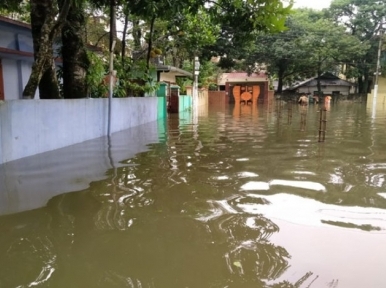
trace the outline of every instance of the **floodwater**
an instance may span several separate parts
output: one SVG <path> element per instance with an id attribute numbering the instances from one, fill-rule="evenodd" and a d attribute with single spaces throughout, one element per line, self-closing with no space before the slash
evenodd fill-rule
<path id="1" fill-rule="evenodd" d="M 374 114 L 362 103 L 339 103 L 331 105 L 326 113 L 325 142 L 319 142 L 320 109 L 316 106 L 302 107 L 279 103 L 258 107 L 244 106 L 208 111 L 199 115 L 198 126 L 189 114 L 174 115 L 166 122 L 153 123 L 116 134 L 110 139 L 103 138 L 13 162 L 0 166 L 0 287 L 123 287 L 140 288 L 311 287 L 386 288 L 386 185 L 386 113 L 381 109 Z"/>

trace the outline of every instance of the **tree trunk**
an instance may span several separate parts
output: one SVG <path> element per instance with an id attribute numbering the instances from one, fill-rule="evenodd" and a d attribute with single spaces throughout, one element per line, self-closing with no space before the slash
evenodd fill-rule
<path id="1" fill-rule="evenodd" d="M 322 72 L 320 69 L 321 68 L 318 68 L 317 75 L 317 84 L 318 96 L 320 96 L 322 94 L 321 87 L 320 79 Z"/>
<path id="2" fill-rule="evenodd" d="M 116 15 L 116 5 L 115 0 L 110 0 L 110 39 L 109 43 L 110 47 L 109 48 L 110 53 L 114 51 L 113 50 L 114 47 L 112 47 L 114 41 L 116 41 L 117 37 Z"/>
<path id="3" fill-rule="evenodd" d="M 363 87 L 363 91 L 362 93 L 366 94 L 371 93 L 371 88 L 372 84 L 369 78 L 369 74 L 367 72 L 364 76 Z"/>
<path id="4" fill-rule="evenodd" d="M 148 47 L 146 63 L 146 72 L 148 73 L 150 69 L 150 60 L 152 47 L 153 33 L 154 29 L 154 25 L 156 17 L 157 16 L 153 15 L 150 24 L 150 29 L 148 43 Z"/>
<path id="5" fill-rule="evenodd" d="M 171 52 L 172 58 L 172 62 L 174 67 L 178 67 L 178 61 L 177 56 L 173 51 Z"/>
<path id="6" fill-rule="evenodd" d="M 363 89 L 363 80 L 362 76 L 358 76 L 357 78 L 357 82 L 358 88 L 357 86 L 358 92 L 358 93 L 362 93 Z"/>
<path id="7" fill-rule="evenodd" d="M 25 87 L 22 95 L 24 99 L 33 99 L 43 74 L 43 70 L 47 62 L 51 55 L 49 53 L 49 47 L 52 46 L 52 42 L 47 39 L 42 38 L 40 43 L 40 47 L 39 51 L 36 55 L 36 58 L 32 66 L 31 73 L 30 77 Z"/>
<path id="8" fill-rule="evenodd" d="M 361 74 L 357 79 L 358 85 L 358 93 L 362 94 L 366 94 L 371 92 L 371 86 L 372 86 L 370 82 L 369 72 L 368 69 L 364 69 L 362 72 L 362 76 Z"/>
<path id="9" fill-rule="evenodd" d="M 125 17 L 124 19 L 124 23 L 122 39 L 122 45 L 121 58 L 123 64 L 126 52 L 126 37 L 129 19 L 129 12 L 127 8 L 125 9 L 124 10 Z"/>
<path id="10" fill-rule="evenodd" d="M 284 78 L 284 74 L 285 70 L 284 69 L 286 68 L 279 68 L 278 75 L 278 82 L 277 93 L 282 93 Z"/>
<path id="11" fill-rule="evenodd" d="M 133 18 L 134 18 L 132 23 L 133 27 L 132 30 L 132 34 L 134 42 L 134 49 L 138 51 L 141 49 L 141 40 L 142 34 L 141 29 L 139 23 L 140 25 L 139 19 L 138 21 L 137 17 L 133 16 Z"/>
<path id="12" fill-rule="evenodd" d="M 37 43 L 36 44 L 39 48 L 35 53 L 35 60 L 32 66 L 30 77 L 23 91 L 22 98 L 29 99 L 33 99 L 44 72 L 48 65 L 51 65 L 53 57 L 52 53 L 53 41 L 64 22 L 71 4 L 71 0 L 64 0 L 63 9 L 58 16 L 55 3 L 51 2 L 44 2 L 46 6 L 45 12 L 46 16 L 43 25 L 41 26 L 40 37 L 36 39 Z M 34 2 L 37 6 L 46 0 L 42 0 L 41 2 Z M 32 8 L 31 11 L 35 11 Z M 32 14 L 31 16 L 31 22 L 32 20 Z"/>
<path id="13" fill-rule="evenodd" d="M 53 56 L 53 46 L 47 47 L 48 49 L 47 54 L 51 55 L 51 59 L 47 59 L 45 66 L 43 68 L 42 76 L 39 85 L 39 94 L 41 99 L 55 99 L 60 98 L 59 88 L 57 79 L 56 72 L 55 62 Z M 31 0 L 31 24 L 33 40 L 34 50 L 34 54 L 36 60 L 37 57 L 37 52 L 39 51 L 42 28 L 50 8 L 54 6 L 52 0 Z"/>
<path id="14" fill-rule="evenodd" d="M 86 72 L 89 64 L 85 44 L 85 27 L 86 23 L 82 5 L 75 6 L 72 6 L 68 14 L 66 23 L 62 29 L 62 46 L 63 68 L 63 95 L 65 99 L 76 98 L 83 98 L 87 96 Z M 61 4 L 64 2 L 60 0 Z"/>
<path id="15" fill-rule="evenodd" d="M 58 81 L 56 73 L 56 65 L 54 59 L 50 59 L 45 63 L 45 67 L 43 68 L 44 72 L 40 81 L 39 86 L 39 93 L 40 99 L 59 99 L 61 98 Z M 53 55 L 53 51 L 52 46 L 50 46 L 51 50 L 46 54 Z"/>

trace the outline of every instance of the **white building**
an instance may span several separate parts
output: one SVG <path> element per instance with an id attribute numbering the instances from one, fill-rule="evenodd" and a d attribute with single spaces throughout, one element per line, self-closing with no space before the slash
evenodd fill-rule
<path id="1" fill-rule="evenodd" d="M 0 100 L 5 100 L 20 99 L 24 88 L 29 78 L 34 57 L 33 50 L 33 43 L 30 25 L 1 16 L 0 17 Z M 34 97 L 38 99 L 38 91 Z"/>

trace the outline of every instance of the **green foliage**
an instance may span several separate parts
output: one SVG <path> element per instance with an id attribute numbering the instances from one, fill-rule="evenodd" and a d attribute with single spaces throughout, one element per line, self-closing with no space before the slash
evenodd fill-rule
<path id="1" fill-rule="evenodd" d="M 211 91 L 217 91 L 218 89 L 218 85 L 214 83 L 210 83 L 208 87 L 208 90 Z"/>
<path id="2" fill-rule="evenodd" d="M 213 44 L 216 40 L 219 30 L 219 26 L 214 24 L 209 14 L 204 10 L 200 10 L 196 15 L 183 12 L 171 16 L 171 18 L 167 20 L 157 20 L 155 23 L 153 39 L 154 40 L 153 45 L 160 48 L 162 52 L 161 58 L 165 60 L 165 64 L 170 64 L 176 67 L 182 68 L 183 62 L 187 59 L 191 59 L 196 55 L 200 55 L 203 46 Z"/>
<path id="3" fill-rule="evenodd" d="M 255 42 L 255 46 L 247 58 L 245 64 L 252 72 L 258 72 L 262 68 L 255 63 L 264 63 L 267 67 L 269 74 L 279 78 L 279 92 L 281 92 L 281 85 L 286 81 L 291 81 L 296 74 L 304 74 L 297 77 L 303 77 L 307 72 L 307 68 L 302 65 L 302 60 L 310 57 L 309 52 L 305 51 L 301 44 L 301 40 L 304 36 L 306 32 L 303 23 L 298 22 L 296 15 L 291 15 L 287 20 L 286 26 L 287 24 L 288 29 L 280 33 L 274 33 L 276 34 L 262 32 L 257 35 Z"/>
<path id="4" fill-rule="evenodd" d="M 123 61 L 115 59 L 114 62 L 114 69 L 116 72 L 117 81 L 115 87 L 114 85 L 113 97 L 122 97 L 153 95 L 159 86 L 154 80 L 155 68 L 151 67 L 150 71 L 146 73 L 146 64 L 144 60 L 135 63 L 129 58 L 125 58 Z M 90 67 L 87 71 L 86 80 L 88 88 L 88 95 L 93 98 L 107 97 L 109 89 L 108 68 L 108 63 L 102 59 L 104 58 L 92 52 L 88 52 L 88 56 L 90 63 Z"/>
<path id="5" fill-rule="evenodd" d="M 176 80 L 177 84 L 180 88 L 180 94 L 182 95 L 186 95 L 186 87 L 188 86 L 192 86 L 193 82 L 192 80 L 184 77 L 178 77 Z"/>
<path id="6" fill-rule="evenodd" d="M 352 74 L 357 75 L 358 82 L 360 85 L 359 92 L 364 93 L 369 92 L 368 86 L 370 79 L 375 71 L 377 59 L 378 36 L 386 18 L 386 11 L 384 1 L 374 0 L 334 0 L 331 4 L 331 8 L 328 15 L 338 23 L 342 23 L 346 28 L 348 32 L 362 42 L 366 44 L 367 48 L 361 56 L 351 60 L 346 64 L 350 66 L 348 70 Z"/>
<path id="7" fill-rule="evenodd" d="M 129 58 L 125 58 L 125 61 L 115 61 L 114 67 L 117 72 L 118 83 L 114 91 L 114 97 L 128 97 L 132 96 L 137 97 L 142 97 L 146 95 L 154 95 L 155 91 L 157 91 L 160 85 L 153 79 L 156 78 L 152 75 L 156 75 L 156 71 L 154 66 L 150 66 L 148 70 L 145 60 L 142 60 L 134 62 Z"/>
<path id="8" fill-rule="evenodd" d="M 242 0 L 218 0 L 218 5 L 214 5 L 209 8 L 210 13 L 214 14 L 219 23 L 236 27 L 240 31 L 250 32 L 254 30 L 261 31 L 277 32 L 285 30 L 285 21 L 287 16 L 291 10 L 293 1 L 288 1 L 289 5 L 285 7 L 281 0 L 272 0 L 268 1 L 254 0 L 250 0 L 246 1 Z"/>
<path id="9" fill-rule="evenodd" d="M 25 3 L 25 1 L 21 0 L 4 0 L 0 2 L 0 11 L 3 12 L 9 13 L 14 12 L 21 12 L 20 10 Z"/>
<path id="10" fill-rule="evenodd" d="M 200 65 L 198 81 L 198 86 L 208 88 L 210 84 L 214 84 L 217 83 L 217 76 L 220 72 L 220 70 L 218 66 L 212 62 L 204 59 L 200 59 Z M 185 61 L 184 64 L 183 69 L 187 71 L 193 71 L 193 61 Z"/>
<path id="11" fill-rule="evenodd" d="M 217 82 L 217 76 L 220 72 L 220 70 L 218 66 L 212 62 L 210 61 L 201 61 L 199 79 L 199 86 L 208 88 L 211 84 L 216 84 Z"/>
<path id="12" fill-rule="evenodd" d="M 183 14 L 176 15 L 173 22 L 168 24 L 168 29 L 174 30 L 175 34 L 173 38 L 174 42 L 179 47 L 183 47 L 189 52 L 188 55 L 189 57 L 193 57 L 199 53 L 203 46 L 210 45 L 214 44 L 218 35 L 220 31 L 220 27 L 214 23 L 211 15 L 207 13 L 206 9 L 200 9 L 197 14 L 181 13 Z"/>
<path id="13" fill-rule="evenodd" d="M 260 33 L 256 40 L 254 50 L 247 59 L 246 64 L 254 67 L 255 63 L 265 63 L 268 67 L 268 72 L 278 78 L 279 82 L 278 92 L 281 92 L 282 85 L 286 83 L 290 84 L 294 81 L 312 77 L 326 71 L 335 71 L 338 66 L 346 63 L 364 54 L 368 46 L 351 35 L 346 32 L 344 27 L 326 18 L 325 13 L 315 11 L 308 9 L 301 9 L 294 12 L 287 20 L 287 25 L 288 29 L 280 33 L 273 34 L 269 33 Z"/>
<path id="14" fill-rule="evenodd" d="M 102 56 L 88 50 L 87 54 L 89 65 L 86 76 L 87 96 L 93 98 L 98 98 L 107 97 L 108 95 L 109 88 L 108 84 L 103 81 L 108 74 L 108 65 L 103 60 Z M 63 96 L 63 67 L 59 66 L 56 71 L 57 76 L 59 83 L 59 91 L 62 98 Z"/>
<path id="15" fill-rule="evenodd" d="M 219 62 L 218 65 L 220 68 L 225 70 L 229 72 L 235 67 L 236 63 L 237 62 L 233 59 L 228 57 L 221 57 Z"/>
<path id="16" fill-rule="evenodd" d="M 365 43 L 361 42 L 356 38 L 346 33 L 344 27 L 336 24 L 326 19 L 321 19 L 315 22 L 305 24 L 307 29 L 308 39 L 302 39 L 302 47 L 309 51 L 313 51 L 312 56 L 310 60 L 315 64 L 315 73 L 318 70 L 329 70 L 331 69 L 340 62 L 360 56 L 367 47 Z"/>
<path id="17" fill-rule="evenodd" d="M 291 5 L 285 7 L 281 0 L 220 0 L 209 3 L 203 0 L 172 1 L 168 0 L 142 0 L 125 2 L 119 0 L 113 2 L 118 6 L 121 16 L 128 16 L 140 31 L 134 38 L 137 47 L 128 47 L 127 52 L 134 50 L 146 50 L 146 45 L 138 47 L 142 40 L 148 40 L 149 54 L 153 51 L 150 37 L 153 33 L 149 28 L 149 23 L 154 23 L 154 45 L 162 51 L 162 57 L 172 62 L 173 66 L 181 68 L 184 62 L 197 54 L 202 60 L 209 59 L 211 55 L 217 55 L 228 56 L 228 64 L 235 64 L 232 59 L 240 59 L 245 53 L 251 49 L 251 41 L 258 31 L 268 31 L 275 32 L 284 30 L 285 17 L 290 13 Z M 154 67 L 145 66 L 143 70 L 143 63 L 129 60 L 123 60 L 123 64 L 117 60 L 114 66 L 117 71 L 119 81 L 114 92 L 114 96 L 123 97 L 129 94 L 137 96 L 154 93 L 157 87 L 154 82 L 155 74 Z M 80 31 L 87 31 L 87 43 L 98 44 L 102 49 L 106 49 L 108 45 L 108 31 L 105 31 L 105 25 L 109 17 L 108 9 L 112 2 L 108 0 L 93 0 L 84 5 L 83 1 L 72 1 L 73 7 L 81 8 L 89 15 L 97 15 L 106 22 L 99 22 L 99 17 L 90 16 L 87 27 L 76 27 Z M 106 62 L 99 61 L 89 54 L 89 59 L 93 63 L 87 73 L 86 81 L 91 97 L 102 97 L 106 94 L 107 86 L 102 83 L 107 71 Z M 200 76 L 200 86 L 208 86 L 215 81 L 210 73 L 216 73 L 209 68 L 206 74 L 206 64 L 203 64 Z M 5 0 L 0 5 L 0 9 L 19 9 L 21 3 L 29 3 L 21 0 Z M 119 40 L 115 52 L 121 52 Z M 131 38 L 124 44 L 133 44 Z M 47 6 L 57 3 L 48 1 Z M 94 6 L 100 8 L 100 10 L 94 10 Z M 288 0 L 290 5 L 293 0 Z"/>
<path id="18" fill-rule="evenodd" d="M 4 1 L 0 1 L 0 15 L 2 15 L 14 19 L 25 22 L 30 22 L 30 1 L 22 0 L 2 0 Z"/>
<path id="19" fill-rule="evenodd" d="M 104 80 L 107 70 L 107 63 L 105 63 L 101 57 L 96 54 L 92 52 L 87 52 L 87 55 L 90 62 L 89 68 L 87 70 L 86 78 L 86 82 L 88 89 L 88 95 L 93 98 L 106 97 L 109 87 L 103 83 L 103 78 Z"/>
<path id="20" fill-rule="evenodd" d="M 58 81 L 59 94 L 62 99 L 64 94 L 63 89 L 63 68 L 62 66 L 58 66 L 56 69 L 56 74 Z"/>
<path id="21" fill-rule="evenodd" d="M 208 59 L 212 56 L 220 56 L 229 58 L 231 61 L 235 59 L 243 59 L 252 46 L 258 32 L 263 31 L 271 33 L 275 33 L 285 30 L 285 21 L 287 17 L 291 12 L 291 6 L 293 1 L 289 1 L 287 8 L 284 6 L 282 1 L 278 0 L 263 1 L 259 0 L 251 0 L 247 1 L 239 0 L 221 0 L 216 2 L 219 5 L 213 5 L 209 10 L 216 22 L 221 28 L 219 35 L 214 45 L 208 45 L 202 53 L 206 54 Z M 229 69 L 229 65 L 226 65 L 225 67 Z M 231 64 L 231 62 L 226 63 Z"/>

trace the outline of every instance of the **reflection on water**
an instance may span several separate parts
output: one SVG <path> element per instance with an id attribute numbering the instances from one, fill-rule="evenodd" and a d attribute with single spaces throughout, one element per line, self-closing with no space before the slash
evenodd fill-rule
<path id="1" fill-rule="evenodd" d="M 249 105 L 237 105 L 225 111 L 210 111 L 200 116 L 198 125 L 192 124 L 190 115 L 171 116 L 167 123 L 154 123 L 144 129 L 123 132 L 107 143 L 103 138 L 78 146 L 0 166 L 1 207 L 0 226 L 0 287 L 217 287 L 386 287 L 382 269 L 386 264 L 386 251 L 383 247 L 386 237 L 386 192 L 385 115 L 378 111 L 374 120 L 360 103 L 333 103 L 327 112 L 326 142 L 318 144 L 319 108 L 313 105 L 302 107 L 280 103 L 269 107 L 253 107 Z"/>

